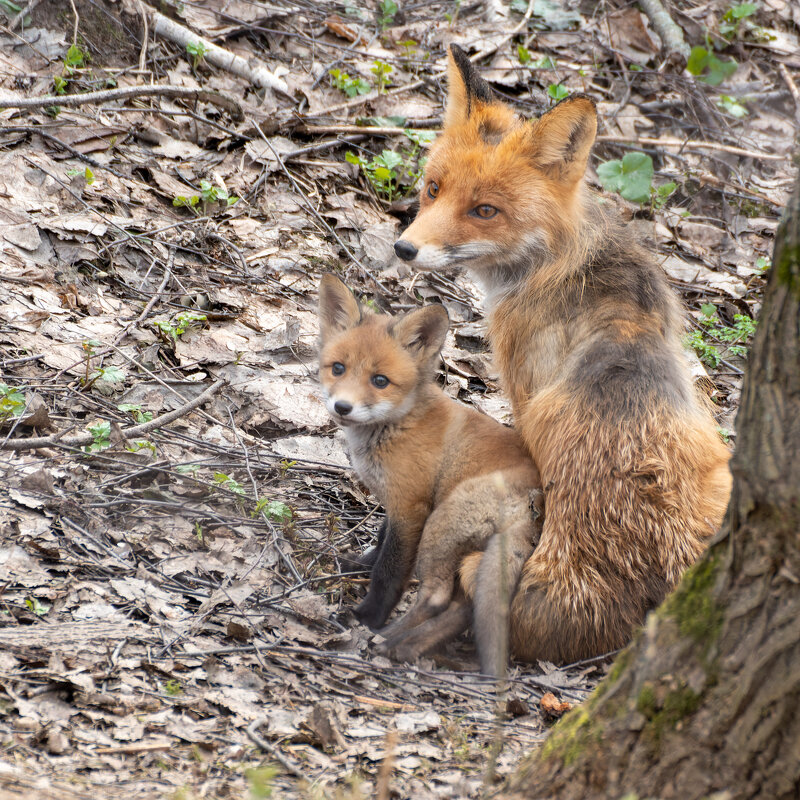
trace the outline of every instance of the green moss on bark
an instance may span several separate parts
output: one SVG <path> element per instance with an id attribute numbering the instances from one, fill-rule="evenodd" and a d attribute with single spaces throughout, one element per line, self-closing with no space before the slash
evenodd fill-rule
<path id="1" fill-rule="evenodd" d="M 640 691 L 636 701 L 636 708 L 647 720 L 643 733 L 648 737 L 655 746 L 659 746 L 665 733 L 675 729 L 683 720 L 691 715 L 699 708 L 703 696 L 695 692 L 683 683 L 672 689 L 659 691 L 655 685 L 647 681 Z"/>
<path id="2" fill-rule="evenodd" d="M 576 761 L 587 748 L 601 740 L 603 727 L 581 706 L 573 709 L 558 722 L 543 745 L 540 756 L 544 760 L 555 758 L 562 762 L 564 766 L 569 766 Z"/>

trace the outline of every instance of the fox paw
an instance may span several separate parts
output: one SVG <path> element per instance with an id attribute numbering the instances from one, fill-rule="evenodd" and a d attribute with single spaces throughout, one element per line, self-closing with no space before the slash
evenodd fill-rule
<path id="1" fill-rule="evenodd" d="M 367 598 L 353 609 L 353 614 L 360 622 L 368 627 L 374 632 L 380 631 L 385 621 L 386 616 L 378 606 Z"/>

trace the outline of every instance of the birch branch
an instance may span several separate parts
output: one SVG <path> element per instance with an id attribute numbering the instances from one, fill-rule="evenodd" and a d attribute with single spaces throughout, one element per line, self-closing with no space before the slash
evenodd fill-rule
<path id="1" fill-rule="evenodd" d="M 662 42 L 662 48 L 666 54 L 677 53 L 685 60 L 689 59 L 690 49 L 685 41 L 682 29 L 675 23 L 666 10 L 661 0 L 639 0 L 640 6 L 647 16 Z"/>
<path id="2" fill-rule="evenodd" d="M 211 64 L 248 80 L 253 84 L 261 88 L 270 88 L 291 97 L 286 82 L 275 75 L 256 59 L 252 59 L 251 62 L 224 49 L 180 24 L 170 19 L 152 8 L 147 9 L 153 34 L 164 38 L 184 48 L 189 44 L 201 44 L 204 51 L 204 58 Z"/>

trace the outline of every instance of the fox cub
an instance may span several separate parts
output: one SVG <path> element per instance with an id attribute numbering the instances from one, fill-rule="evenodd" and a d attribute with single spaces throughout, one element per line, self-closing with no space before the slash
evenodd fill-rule
<path id="1" fill-rule="evenodd" d="M 681 344 L 683 326 L 680 307 L 660 267 L 608 206 L 601 205 L 583 181 L 597 128 L 596 108 L 589 98 L 573 94 L 536 120 L 524 120 L 494 96 L 460 47 L 452 45 L 449 60 L 449 87 L 443 132 L 428 156 L 418 215 L 394 247 L 398 256 L 421 271 L 465 267 L 487 290 L 489 338 L 503 384 L 511 399 L 517 430 L 542 475 L 547 510 L 540 543 L 526 563 L 511 607 L 512 652 L 523 660 L 575 661 L 623 646 L 649 609 L 657 605 L 704 549 L 723 519 L 730 492 L 729 453 L 717 434 L 711 414 L 696 393 Z M 462 574 L 468 593 L 471 579 Z"/>
<path id="2" fill-rule="evenodd" d="M 354 614 L 372 629 L 381 628 L 398 601 L 417 562 L 420 586 L 415 606 L 387 631 L 387 650 L 400 657 L 417 655 L 469 626 L 472 606 L 458 587 L 458 570 L 465 558 L 474 566 L 474 626 L 482 671 L 497 675 L 506 664 L 509 607 L 522 566 L 532 553 L 541 525 L 541 498 L 539 474 L 516 432 L 444 395 L 433 380 L 433 373 L 450 323 L 445 308 L 436 304 L 395 317 L 365 313 L 350 290 L 336 277 L 325 274 L 320 285 L 319 312 L 321 335 L 320 374 L 326 408 L 345 433 L 354 469 L 385 508 L 387 522 L 374 556 L 369 591 Z M 427 629 L 425 622 L 436 616 L 435 630 Z"/>

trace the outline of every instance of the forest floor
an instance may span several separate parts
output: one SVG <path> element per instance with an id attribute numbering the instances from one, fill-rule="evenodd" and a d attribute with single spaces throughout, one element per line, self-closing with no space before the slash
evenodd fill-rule
<path id="1" fill-rule="evenodd" d="M 601 127 L 587 179 L 599 190 L 598 165 L 627 158 L 617 186 L 636 203 L 606 192 L 655 251 L 687 307 L 687 340 L 698 381 L 715 405 L 721 434 L 735 443 L 735 409 L 775 229 L 790 187 L 800 96 L 800 6 L 788 0 L 747 4 L 677 0 L 671 6 L 693 52 L 693 75 L 660 55 L 658 38 L 634 3 L 563 0 L 320 2 L 296 0 L 161 3 L 180 25 L 269 70 L 270 90 L 210 64 L 212 54 L 190 41 L 188 49 L 163 38 L 145 4 L 130 0 L 43 0 L 19 21 L 0 24 L 0 791 L 0 798 L 362 798 L 482 797 L 546 733 L 555 700 L 578 703 L 605 673 L 609 659 L 563 667 L 513 664 L 505 695 L 479 676 L 469 636 L 414 666 L 394 663 L 374 653 L 376 639 L 347 613 L 365 589 L 366 577 L 343 574 L 337 554 L 369 545 L 383 514 L 355 479 L 316 389 L 316 289 L 321 273 L 335 270 L 376 309 L 399 310 L 438 300 L 454 320 L 439 376 L 448 393 L 508 423 L 511 417 L 483 338 L 480 292 L 464 275 L 412 274 L 393 258 L 392 243 L 414 213 L 415 187 L 427 147 L 443 118 L 445 47 L 454 41 L 470 52 L 496 91 L 527 117 L 540 114 L 565 93 L 583 91 L 597 98 Z M 84 92 L 158 86 L 150 96 L 70 101 Z M 60 101 L 21 109 L 21 100 L 55 93 Z M 0 15 L 17 16 L 12 0 L 0 0 Z"/>

